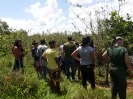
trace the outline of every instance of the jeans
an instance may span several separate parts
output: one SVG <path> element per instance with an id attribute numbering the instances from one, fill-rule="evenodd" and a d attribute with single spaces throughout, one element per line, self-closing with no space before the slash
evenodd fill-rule
<path id="1" fill-rule="evenodd" d="M 116 99 L 117 93 L 119 94 L 119 98 L 122 99 L 126 99 L 126 93 L 127 83 L 126 79 L 127 75 L 126 69 L 125 69 L 122 67 L 114 67 L 110 66 L 110 71 L 111 85 L 111 99 Z"/>
<path id="2" fill-rule="evenodd" d="M 69 70 L 71 66 L 72 74 L 72 79 L 75 79 L 75 60 L 72 58 L 65 58 L 65 65 L 67 76 L 68 80 L 70 77 L 70 71 Z"/>
<path id="3" fill-rule="evenodd" d="M 46 78 L 46 74 L 48 70 L 49 69 L 45 66 L 42 66 L 42 75 L 45 80 Z"/>

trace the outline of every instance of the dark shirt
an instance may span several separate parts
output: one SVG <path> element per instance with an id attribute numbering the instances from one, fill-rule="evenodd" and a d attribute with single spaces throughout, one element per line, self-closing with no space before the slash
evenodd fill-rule
<path id="1" fill-rule="evenodd" d="M 108 48 L 107 53 L 110 58 L 110 65 L 116 67 L 123 66 L 121 67 L 127 68 L 125 61 L 125 54 L 127 51 L 127 49 L 123 47 L 119 46 L 114 46 L 110 48 Z"/>
<path id="2" fill-rule="evenodd" d="M 75 51 L 73 50 L 76 50 L 76 45 L 72 42 L 68 42 L 63 45 L 63 49 L 65 52 L 65 58 L 67 58 L 72 59 L 72 58 L 71 54 Z"/>
<path id="3" fill-rule="evenodd" d="M 32 54 L 35 55 L 34 58 L 35 61 L 39 61 L 39 57 L 37 55 L 37 48 L 32 48 Z"/>
<path id="4" fill-rule="evenodd" d="M 76 64 L 80 63 L 80 61 L 76 60 L 75 61 Z M 81 58 L 79 54 L 76 56 L 80 59 Z"/>

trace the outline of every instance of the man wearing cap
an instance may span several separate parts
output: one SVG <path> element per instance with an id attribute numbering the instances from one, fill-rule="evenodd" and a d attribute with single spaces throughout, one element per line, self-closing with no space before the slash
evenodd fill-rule
<path id="1" fill-rule="evenodd" d="M 72 37 L 70 36 L 68 36 L 68 42 L 65 43 L 63 47 L 63 54 L 64 52 L 63 56 L 65 60 L 65 66 L 67 74 L 67 78 L 70 79 L 70 73 L 69 70 L 71 66 L 72 74 L 72 81 L 76 80 L 75 79 L 75 62 L 74 58 L 72 58 L 71 54 L 72 54 L 75 49 L 76 51 L 76 46 L 72 40 Z"/>
<path id="2" fill-rule="evenodd" d="M 119 98 L 122 99 L 126 99 L 126 95 L 127 81 L 126 79 L 127 75 L 127 69 L 129 70 L 130 76 L 131 78 L 132 76 L 131 65 L 130 60 L 128 56 L 128 54 L 127 49 L 123 47 L 124 43 L 124 41 L 122 37 L 116 37 L 114 41 L 112 42 L 114 42 L 113 46 L 109 47 L 105 53 L 104 52 L 103 57 L 106 61 L 110 62 L 110 69 L 109 69 L 111 81 L 111 99 L 116 99 L 117 93 L 119 94 Z"/>

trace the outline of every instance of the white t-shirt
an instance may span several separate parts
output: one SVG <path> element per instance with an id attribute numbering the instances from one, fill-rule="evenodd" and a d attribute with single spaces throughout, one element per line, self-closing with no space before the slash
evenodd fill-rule
<path id="1" fill-rule="evenodd" d="M 60 48 L 61 52 L 63 52 L 63 45 L 61 45 Z"/>
<path id="2" fill-rule="evenodd" d="M 91 53 L 95 50 L 93 48 L 89 46 L 85 47 L 84 47 L 81 46 L 77 48 L 78 53 L 79 52 L 81 59 L 81 60 L 80 64 L 83 65 L 88 65 L 92 64 L 91 57 Z"/>
<path id="3" fill-rule="evenodd" d="M 37 56 L 39 57 L 40 61 L 40 66 L 46 66 L 47 65 L 45 61 L 42 59 L 41 58 L 43 54 L 46 50 L 48 47 L 45 45 L 39 45 L 37 49 Z"/>

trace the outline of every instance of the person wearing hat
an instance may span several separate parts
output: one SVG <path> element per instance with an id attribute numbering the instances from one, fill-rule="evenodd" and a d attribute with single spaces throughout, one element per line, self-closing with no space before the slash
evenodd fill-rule
<path id="1" fill-rule="evenodd" d="M 38 42 L 34 41 L 33 45 L 34 47 L 32 49 L 32 57 L 34 57 L 35 65 L 35 67 L 38 77 L 40 76 L 38 75 L 42 75 L 42 71 L 39 61 L 39 57 L 37 56 L 37 52 Z"/>
<path id="2" fill-rule="evenodd" d="M 116 99 L 117 95 L 117 93 L 119 94 L 119 98 L 122 99 L 126 99 L 126 95 L 127 81 L 126 79 L 127 75 L 127 69 L 129 70 L 130 76 L 130 77 L 132 76 L 131 65 L 130 60 L 128 56 L 128 52 L 126 48 L 124 46 L 123 48 L 124 42 L 124 41 L 122 37 L 116 37 L 113 41 L 113 42 L 112 46 L 107 49 L 107 51 L 103 54 L 103 58 L 107 61 L 110 62 L 110 66 L 109 70 L 111 81 L 111 99 Z"/>

